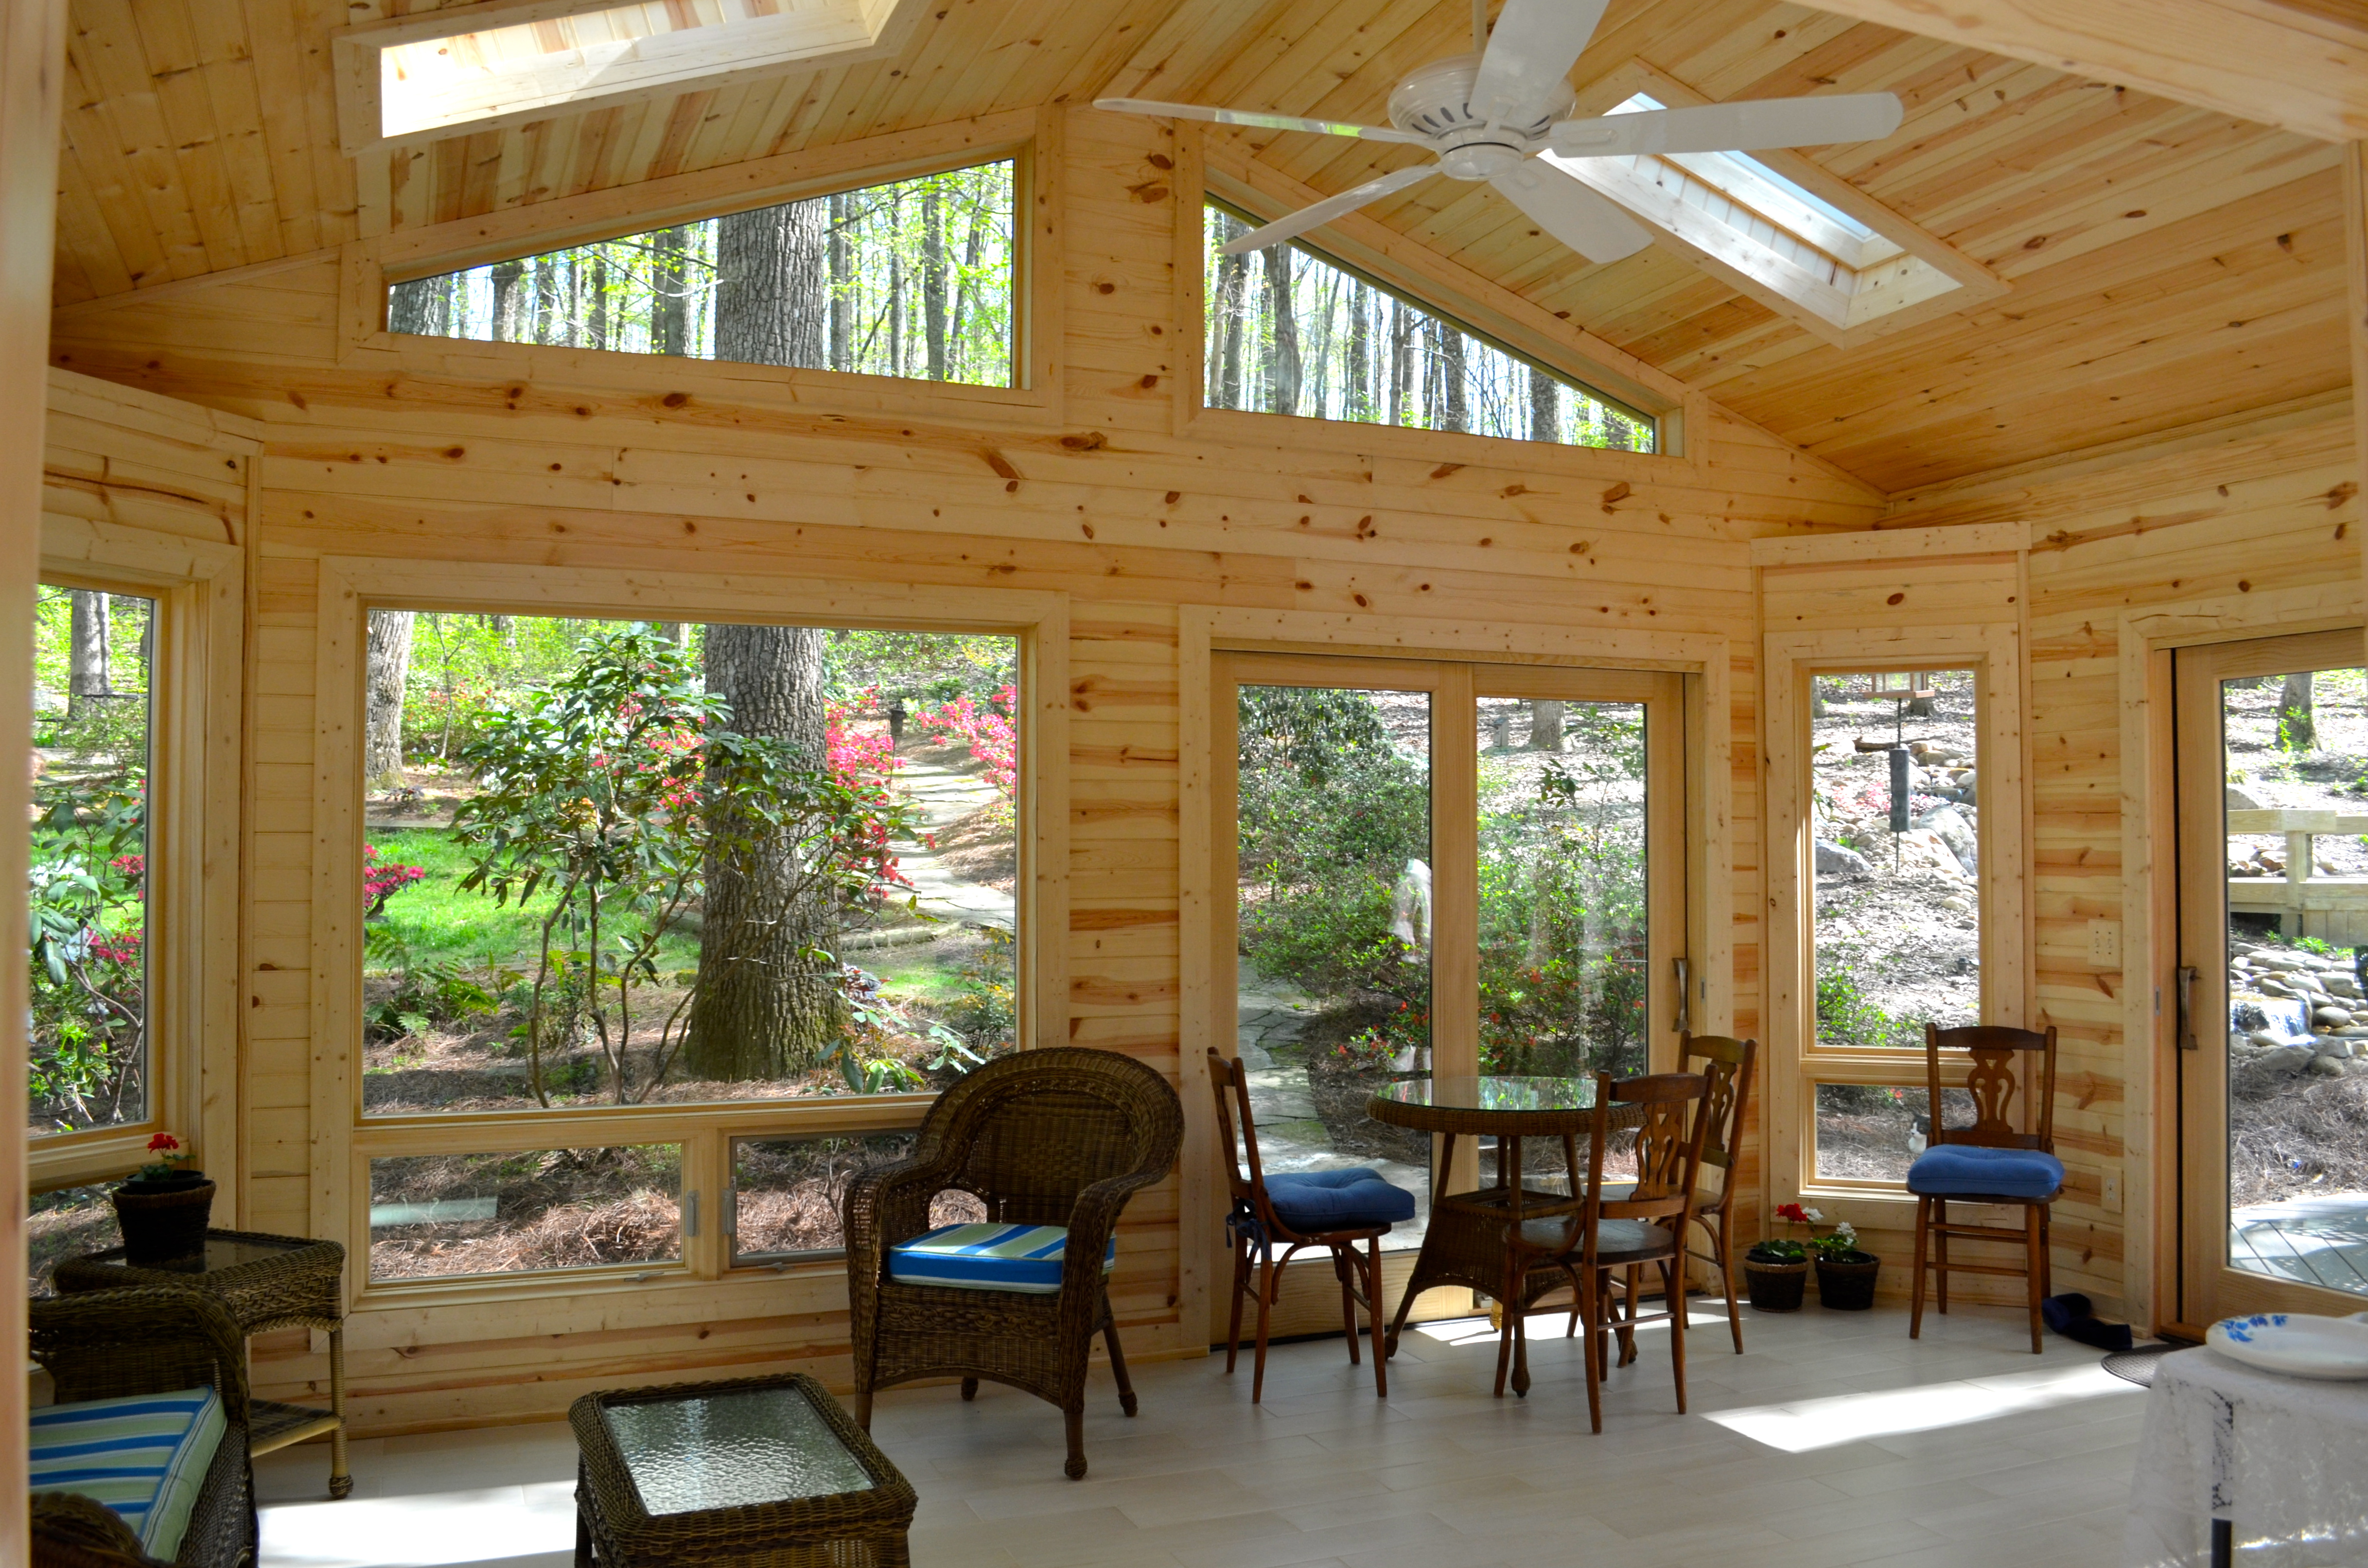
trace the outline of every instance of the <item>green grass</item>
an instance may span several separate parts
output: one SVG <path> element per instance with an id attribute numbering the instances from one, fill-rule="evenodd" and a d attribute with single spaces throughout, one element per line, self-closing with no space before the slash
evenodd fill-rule
<path id="1" fill-rule="evenodd" d="M 424 879 L 396 891 L 388 900 L 380 924 L 408 945 L 413 962 L 450 961 L 483 967 L 491 961 L 513 969 L 531 971 L 541 923 L 552 905 L 550 894 L 539 894 L 530 901 L 499 903 L 489 894 L 459 887 L 472 865 L 468 855 L 450 833 L 438 830 L 384 830 L 370 835 L 381 863 L 416 866 L 427 872 Z M 663 941 L 656 960 L 661 971 L 691 968 L 697 963 L 698 939 L 695 931 L 680 931 Z M 387 972 L 391 965 L 374 954 L 370 971 Z"/>

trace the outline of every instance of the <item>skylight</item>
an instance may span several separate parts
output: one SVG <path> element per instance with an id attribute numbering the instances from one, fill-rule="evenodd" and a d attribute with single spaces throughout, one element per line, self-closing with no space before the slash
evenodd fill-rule
<path id="1" fill-rule="evenodd" d="M 1822 335 L 1839 341 L 1850 331 L 1987 278 L 1982 270 L 1936 240 L 1914 251 L 1864 218 L 1746 153 L 1722 152 L 1567 159 L 1549 152 L 1542 155 L 1663 230 L 1713 270 L 1726 274 L 1750 293 Z M 1638 90 L 1605 112 L 1614 115 L 1670 108 L 1662 97 Z"/>
<path id="2" fill-rule="evenodd" d="M 466 7 L 471 30 L 454 32 L 453 12 L 433 12 L 356 30 L 342 40 L 376 55 L 356 64 L 376 89 L 376 111 L 360 129 L 370 140 L 413 139 L 554 112 L 599 99 L 643 97 L 806 64 L 844 65 L 885 51 L 889 24 L 913 8 L 913 0 L 647 0 L 552 15 L 550 4 Z"/>

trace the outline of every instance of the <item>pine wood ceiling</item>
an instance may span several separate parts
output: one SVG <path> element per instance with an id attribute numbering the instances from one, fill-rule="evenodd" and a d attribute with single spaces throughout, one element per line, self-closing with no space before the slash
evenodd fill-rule
<path id="1" fill-rule="evenodd" d="M 1637 57 L 1713 98 L 1892 89 L 1908 105 L 1906 124 L 1885 142 L 1819 151 L 1818 162 L 2012 281 L 2005 296 L 1841 351 L 1660 245 L 1609 267 L 1581 265 L 1486 189 L 1437 179 L 1372 210 L 1374 217 L 1695 385 L 1782 436 L 1891 492 L 2250 410 L 2339 398 L 2349 383 L 2342 311 L 2340 205 L 2333 147 L 2218 114 L 1795 6 L 1756 0 L 1616 0 L 1573 79 L 1580 88 Z M 408 7 L 337 0 L 74 0 L 56 286 L 61 304 L 306 253 L 364 234 L 1057 99 L 1077 102 L 1108 91 L 1382 121 L 1388 90 L 1410 67 L 1469 47 L 1465 0 L 941 0 L 896 59 L 578 114 L 356 163 L 338 153 L 327 40 L 332 29 Z M 1408 160 L 1408 149 L 1292 133 L 1216 131 L 1289 176 L 1328 193 Z"/>

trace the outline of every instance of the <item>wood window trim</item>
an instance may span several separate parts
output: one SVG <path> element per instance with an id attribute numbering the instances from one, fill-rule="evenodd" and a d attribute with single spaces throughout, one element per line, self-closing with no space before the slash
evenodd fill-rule
<path id="1" fill-rule="evenodd" d="M 358 1311 L 409 1309 L 426 1302 L 569 1295 L 609 1280 L 644 1289 L 712 1285 L 732 1274 L 783 1272 L 766 1263 L 733 1268 L 718 1219 L 730 1179 L 729 1140 L 814 1131 L 893 1131 L 917 1125 L 931 1101 L 923 1096 L 833 1096 L 825 1100 L 586 1108 L 364 1118 L 359 1069 L 361 764 L 365 610 L 384 608 L 664 620 L 743 620 L 1007 633 L 1017 636 L 1027 720 L 1020 733 L 1018 992 L 1023 1047 L 1067 1042 L 1068 778 L 1068 599 L 1060 592 L 845 583 L 811 579 L 324 556 L 319 566 L 312 994 L 316 1066 L 312 1079 L 312 1221 L 314 1234 L 341 1240 L 352 1256 L 368 1259 L 369 1160 L 404 1154 L 661 1142 L 684 1144 L 683 1190 L 701 1193 L 700 1235 L 687 1238 L 680 1264 L 372 1283 L 364 1264 L 347 1287 Z M 785 1269 L 829 1275 L 838 1267 L 826 1259 Z"/>
<path id="2" fill-rule="evenodd" d="M 1255 160 L 1232 142 L 1211 140 L 1200 125 L 1180 122 L 1175 129 L 1170 383 L 1173 429 L 1178 437 L 1247 447 L 1284 446 L 1636 483 L 1706 478 L 1711 405 L 1707 395 L 1362 214 L 1349 213 L 1325 226 L 1311 246 L 1409 295 L 1440 315 L 1656 418 L 1659 451 L 1642 453 L 1398 426 L 1205 407 L 1203 211 L 1210 195 L 1246 210 L 1278 217 L 1323 195 Z"/>
<path id="3" fill-rule="evenodd" d="M 2120 895 L 2123 925 L 2122 1023 L 2124 1310 L 2134 1322 L 2156 1326 L 2178 1320 L 2180 1297 L 2179 1125 L 2175 972 L 2178 954 L 2175 765 L 2171 656 L 2176 648 L 2359 626 L 2362 614 L 2358 583 L 2340 582 L 2176 601 L 2122 612 L 2115 626 L 2123 794 Z"/>
<path id="4" fill-rule="evenodd" d="M 1203 1064 L 1210 1048 L 1232 1054 L 1231 1002 L 1216 994 L 1222 946 L 1231 920 L 1215 871 L 1215 815 L 1219 803 L 1214 663 L 1216 653 L 1349 654 L 1443 664 L 1532 665 L 1546 668 L 1673 672 L 1679 677 L 1684 733 L 1684 944 L 1696 990 L 1688 1008 L 1695 1032 L 1730 1034 L 1753 998 L 1739 996 L 1736 975 L 1736 929 L 1749 907 L 1736 899 L 1733 760 L 1735 661 L 1749 652 L 1723 634 L 1536 625 L 1446 619 L 1393 618 L 1383 626 L 1371 618 L 1318 612 L 1185 606 L 1178 614 L 1179 773 L 1179 1082 L 1187 1131 L 1179 1163 L 1178 1309 L 1183 1324 L 1207 1323 L 1211 1301 L 1225 1282 L 1210 1275 L 1223 1209 L 1212 1099 Z"/>
<path id="5" fill-rule="evenodd" d="M 1922 1051 L 1883 1051 L 1835 1050 L 1816 1043 L 1813 838 L 1810 816 L 1809 681 L 1814 675 L 1898 668 L 1974 668 L 1980 680 L 1977 698 L 1982 1016 L 1986 1021 L 2027 1022 L 2035 1005 L 2030 931 L 2023 636 L 2017 622 L 1986 622 L 1895 629 L 1770 632 L 1764 637 L 1763 679 L 1768 892 L 1765 1098 L 1769 1202 L 1810 1200 L 1862 1228 L 1898 1228 L 1913 1200 L 1902 1188 L 1816 1176 L 1814 1166 L 1814 1085 L 1822 1082 L 1919 1086 L 1924 1081 Z"/>
<path id="6" fill-rule="evenodd" d="M 477 383 L 520 382 L 600 390 L 647 406 L 689 410 L 692 404 L 779 403 L 824 417 L 836 429 L 845 417 L 916 418 L 1040 429 L 1058 427 L 1064 416 L 1063 292 L 1064 167 L 1062 113 L 1047 105 L 645 181 L 429 225 L 387 230 L 382 206 L 365 236 L 339 248 L 338 363 L 345 368 Z M 386 329 L 386 289 L 393 283 L 694 221 L 1005 159 L 1014 161 L 1014 385 L 999 387 L 542 345 L 394 335 Z M 366 174 L 390 153 L 370 153 L 359 162 Z"/>
<path id="7" fill-rule="evenodd" d="M 148 597 L 158 607 L 150 677 L 152 717 L 148 913 L 150 1114 L 138 1124 L 28 1140 L 28 1188 L 37 1191 L 120 1178 L 147 1161 L 146 1140 L 158 1130 L 170 1130 L 193 1144 L 199 1164 L 219 1184 L 217 1216 L 234 1225 L 244 1202 L 244 1107 L 239 1093 L 243 1014 L 236 1002 L 241 971 L 239 884 L 227 871 L 239 855 L 245 551 L 236 546 L 47 512 L 40 522 L 42 582 Z"/>

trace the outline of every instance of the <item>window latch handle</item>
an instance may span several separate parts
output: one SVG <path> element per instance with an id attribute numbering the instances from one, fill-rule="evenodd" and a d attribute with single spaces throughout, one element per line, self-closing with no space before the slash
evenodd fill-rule
<path id="1" fill-rule="evenodd" d="M 1690 1030 L 1689 995 L 1690 990 L 1690 966 L 1687 957 L 1679 956 L 1673 959 L 1677 985 L 1678 1003 L 1674 1027 L 1680 1034 Z"/>
<path id="2" fill-rule="evenodd" d="M 2182 965 L 2177 972 L 2178 1018 L 2178 1044 L 2181 1051 L 2192 1051 L 2201 1049 L 2195 1028 L 2193 988 L 2199 977 L 2199 970 L 2193 965 Z"/>

